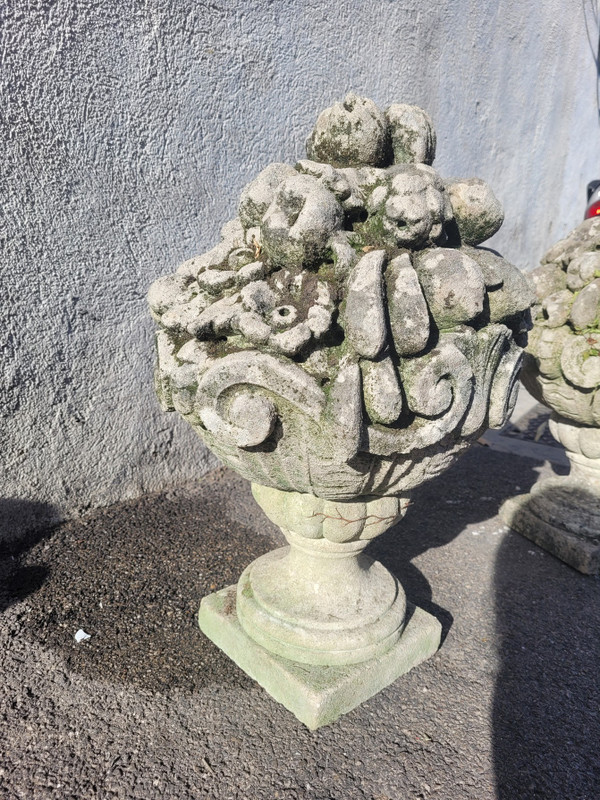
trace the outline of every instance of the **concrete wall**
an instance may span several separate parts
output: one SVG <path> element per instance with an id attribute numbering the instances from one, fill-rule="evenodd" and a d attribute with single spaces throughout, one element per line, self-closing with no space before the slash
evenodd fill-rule
<path id="1" fill-rule="evenodd" d="M 533 266 L 546 247 L 581 220 L 585 182 L 599 175 L 593 60 L 588 46 L 580 0 L 459 0 L 444 4 L 436 0 L 220 1 L 9 0 L 2 8 L 0 106 L 2 118 L 2 277 L 0 293 L 3 377 L 0 385 L 1 531 L 10 537 L 37 520 L 55 518 L 197 477 L 214 463 L 186 425 L 159 411 L 151 389 L 152 327 L 143 299 L 150 281 L 215 242 L 220 226 L 233 215 L 241 187 L 272 160 L 297 160 L 317 112 L 352 88 L 384 105 L 394 101 L 417 103 L 430 111 L 438 131 L 438 169 L 445 175 L 478 175 L 491 183 L 506 207 L 506 223 L 494 244 L 518 265 Z"/>

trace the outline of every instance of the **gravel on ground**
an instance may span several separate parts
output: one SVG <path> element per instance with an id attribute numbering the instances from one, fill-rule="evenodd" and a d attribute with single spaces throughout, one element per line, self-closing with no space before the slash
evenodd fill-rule
<path id="1" fill-rule="evenodd" d="M 407 518 L 370 546 L 370 551 L 400 578 L 411 600 L 437 616 L 444 626 L 444 642 L 435 656 L 332 725 L 311 733 L 226 658 L 199 630 L 194 618 L 202 595 L 232 583 L 251 560 L 284 541 L 254 502 L 247 481 L 222 468 L 193 485 L 100 510 L 6 548 L 0 560 L 0 798 L 44 800 L 264 799 L 373 800 L 597 800 L 600 796 L 600 636 L 600 580 L 577 573 L 503 525 L 496 513 L 503 499 L 528 489 L 551 465 L 476 445 L 448 471 L 416 491 Z M 91 637 L 76 643 L 79 628 Z"/>

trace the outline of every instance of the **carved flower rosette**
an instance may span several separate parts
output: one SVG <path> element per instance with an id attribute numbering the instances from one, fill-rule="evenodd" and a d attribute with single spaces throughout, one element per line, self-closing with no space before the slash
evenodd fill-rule
<path id="1" fill-rule="evenodd" d="M 307 143 L 308 158 L 293 165 L 270 164 L 242 191 L 238 217 L 223 227 L 221 243 L 208 252 L 183 263 L 175 274 L 157 280 L 149 291 L 149 303 L 158 326 L 156 388 L 164 409 L 178 411 L 222 460 L 252 482 L 268 487 L 311 494 L 326 500 L 350 500 L 403 494 L 448 466 L 456 455 L 487 428 L 502 426 L 514 403 L 517 377 L 528 323 L 531 292 L 520 271 L 492 251 L 478 246 L 502 224 L 501 206 L 483 180 L 443 180 L 432 167 L 436 138 L 427 114 L 414 106 L 392 105 L 383 113 L 369 100 L 352 95 L 322 113 Z"/>

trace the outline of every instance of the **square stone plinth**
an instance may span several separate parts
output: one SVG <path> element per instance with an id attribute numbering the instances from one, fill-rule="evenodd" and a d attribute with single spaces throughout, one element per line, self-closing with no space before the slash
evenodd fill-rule
<path id="1" fill-rule="evenodd" d="M 585 574 L 592 575 L 600 574 L 600 542 L 596 539 L 583 537 L 565 529 L 558 524 L 553 524 L 537 516 L 530 508 L 530 494 L 525 494 L 506 500 L 501 508 L 500 514 L 505 523 L 511 528 L 575 569 Z"/>
<path id="2" fill-rule="evenodd" d="M 231 586 L 202 599 L 198 617 L 201 630 L 239 666 L 277 701 L 283 705 L 311 730 L 331 723 L 369 698 L 436 652 L 440 644 L 441 626 L 437 619 L 423 610 L 409 604 L 407 608 L 408 621 L 399 642 L 383 655 L 355 665 L 339 667 L 314 666 L 291 661 L 271 653 L 256 643 L 243 631 L 236 614 L 236 586 Z"/>

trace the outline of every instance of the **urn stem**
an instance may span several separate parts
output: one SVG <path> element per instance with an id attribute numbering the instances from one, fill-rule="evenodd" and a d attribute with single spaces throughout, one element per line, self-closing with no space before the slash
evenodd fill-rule
<path id="1" fill-rule="evenodd" d="M 289 545 L 259 558 L 246 569 L 238 583 L 236 607 L 240 624 L 248 636 L 271 652 L 297 662 L 330 666 L 359 663 L 387 652 L 399 640 L 405 624 L 406 602 L 404 591 L 395 577 L 381 564 L 363 553 L 370 539 L 358 537 L 350 541 L 332 541 L 322 536 L 309 537 L 289 528 L 282 528 Z M 255 488 L 264 510 L 272 519 L 282 501 L 281 492 L 261 493 Z M 289 503 L 296 499 L 291 496 L 284 499 Z M 392 515 L 387 526 L 395 522 Z M 313 497 L 315 503 L 323 502 Z"/>

